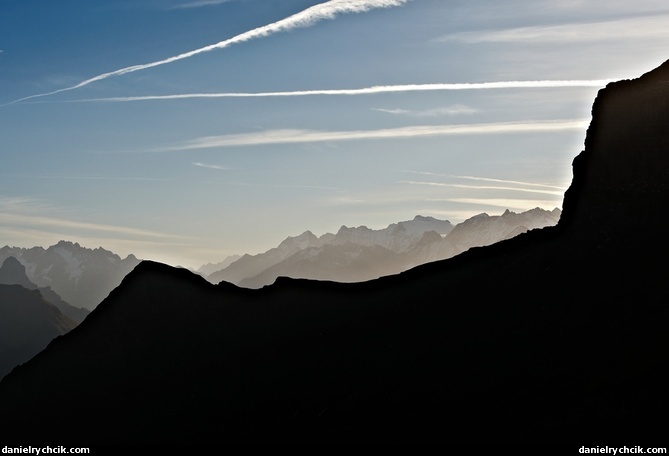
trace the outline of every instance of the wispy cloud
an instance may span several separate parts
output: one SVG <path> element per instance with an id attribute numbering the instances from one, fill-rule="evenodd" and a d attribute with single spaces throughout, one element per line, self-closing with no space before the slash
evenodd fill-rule
<path id="1" fill-rule="evenodd" d="M 538 183 L 529 182 L 512 180 L 499 179 L 483 177 L 453 175 L 452 177 L 460 179 L 472 180 L 479 181 L 492 182 L 514 184 L 529 186 L 549 188 L 557 189 L 562 191 L 566 190 L 567 186 L 560 186 Z"/>
<path id="2" fill-rule="evenodd" d="M 228 170 L 229 168 L 223 166 L 210 164 L 207 164 L 199 162 L 193 162 L 192 164 L 195 166 L 209 169 L 220 170 Z"/>
<path id="3" fill-rule="evenodd" d="M 171 180 L 168 178 L 142 177 L 114 176 L 88 175 L 82 175 L 78 176 L 74 175 L 31 175 L 28 174 L 24 175 L 13 175 L 17 177 L 36 179 L 72 180 L 112 181 L 162 181 Z"/>
<path id="4" fill-rule="evenodd" d="M 234 0 L 200 0 L 202 1 L 197 1 L 186 3 L 178 4 L 173 6 L 169 8 L 170 10 L 181 9 L 190 9 L 211 6 L 219 5 L 225 3 L 227 3 Z"/>
<path id="5" fill-rule="evenodd" d="M 350 13 L 363 13 L 374 9 L 400 6 L 411 0 L 331 0 L 315 5 L 293 15 L 270 24 L 256 28 L 220 42 L 153 62 L 131 66 L 98 75 L 83 81 L 75 85 L 50 92 L 33 95 L 15 100 L 2 106 L 8 105 L 35 98 L 47 96 L 77 89 L 105 79 L 155 67 L 186 59 L 204 53 L 226 48 L 232 45 L 271 35 L 277 33 L 311 26 L 323 20 L 334 19 L 340 15 Z"/>
<path id="6" fill-rule="evenodd" d="M 448 198 L 443 201 L 460 203 L 468 205 L 474 205 L 498 207 L 500 208 L 526 211 L 538 207 L 548 210 L 561 206 L 561 200 L 520 199 L 508 198 Z"/>
<path id="7" fill-rule="evenodd" d="M 336 187 L 314 185 L 288 184 L 274 184 L 254 183 L 236 182 L 232 182 L 229 184 L 238 186 L 257 187 L 285 188 L 311 189 L 322 190 L 340 190 L 340 188 Z"/>
<path id="8" fill-rule="evenodd" d="M 400 183 L 410 185 L 456 188 L 480 190 L 500 190 L 521 192 L 545 194 L 560 196 L 564 195 L 564 190 L 560 191 L 556 190 L 549 190 L 533 189 L 520 187 L 500 186 L 472 185 L 436 182 L 414 181 L 400 181 Z"/>
<path id="9" fill-rule="evenodd" d="M 192 140 L 179 145 L 155 149 L 154 151 L 194 150 L 211 148 L 281 144 L 322 142 L 355 140 L 392 139 L 451 135 L 492 134 L 560 131 L 587 128 L 588 119 L 570 119 L 568 120 L 516 122 L 500 123 L 414 126 L 386 129 L 370 130 L 335 131 L 327 131 L 292 129 L 269 130 L 251 133 L 233 134 L 203 137 Z"/>
<path id="10" fill-rule="evenodd" d="M 522 181 L 501 179 L 484 177 L 472 176 L 455 175 L 443 174 L 431 172 L 417 171 L 405 170 L 404 172 L 408 173 L 432 176 L 434 176 L 479 181 L 501 183 L 536 187 L 551 188 L 566 191 L 567 186 L 555 186 L 557 185 L 539 183 Z"/>
<path id="11" fill-rule="evenodd" d="M 385 113 L 396 115 L 414 117 L 434 117 L 460 115 L 471 115 L 479 111 L 475 109 L 464 105 L 451 105 L 453 106 L 416 111 L 417 110 L 396 109 L 374 108 L 373 110 Z"/>
<path id="12" fill-rule="evenodd" d="M 233 98 L 322 96 L 367 95 L 385 93 L 392 93 L 428 91 L 490 90 L 499 89 L 530 89 L 580 87 L 603 87 L 607 84 L 614 81 L 613 79 L 600 79 L 598 80 L 543 80 L 507 81 L 468 83 L 442 83 L 420 84 L 384 85 L 353 89 L 325 89 L 290 91 L 256 92 L 190 93 L 185 94 L 151 95 L 98 98 L 77 100 L 73 102 L 130 102 L 163 100 Z"/>
<path id="13" fill-rule="evenodd" d="M 547 26 L 536 26 L 497 30 L 490 30 L 456 33 L 440 37 L 435 41 L 460 41 L 469 43 L 502 42 L 545 43 L 549 42 L 564 43 L 583 43 L 599 41 L 646 39 L 664 39 L 669 38 L 669 28 L 667 24 L 669 15 L 665 14 L 589 23 L 575 23 Z"/>
<path id="14" fill-rule="evenodd" d="M 153 238 L 166 239 L 180 237 L 154 231 L 122 226 L 79 221 L 68 218 L 67 210 L 52 205 L 41 199 L 30 197 L 0 197 L 0 228 L 4 229 L 17 228 L 24 230 L 33 229 L 60 229 L 73 230 L 80 234 L 87 232 L 108 233 L 145 238 Z"/>
<path id="15" fill-rule="evenodd" d="M 26 214 L 10 213 L 0 213 L 0 223 L 12 225 L 18 224 L 30 226 L 47 227 L 45 226 L 79 230 L 102 232 L 107 232 L 134 236 L 166 238 L 172 238 L 173 236 L 153 231 L 145 230 L 122 226 L 82 222 L 64 219 Z"/>

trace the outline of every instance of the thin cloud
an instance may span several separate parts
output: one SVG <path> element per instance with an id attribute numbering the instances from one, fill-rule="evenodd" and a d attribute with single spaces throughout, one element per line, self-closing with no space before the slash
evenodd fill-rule
<path id="1" fill-rule="evenodd" d="M 391 139 L 453 135 L 518 133 L 560 131 L 578 129 L 585 129 L 588 124 L 588 119 L 572 119 L 568 120 L 540 121 L 476 124 L 414 126 L 387 129 L 371 130 L 335 131 L 302 130 L 298 129 L 268 130 L 254 133 L 232 134 L 217 136 L 201 137 L 176 146 L 154 149 L 157 152 L 243 146 L 306 143 L 357 140 Z"/>
<path id="2" fill-rule="evenodd" d="M 235 44 L 246 42 L 254 39 L 264 37 L 277 33 L 311 26 L 323 20 L 334 19 L 341 14 L 354 13 L 363 13 L 374 9 L 400 6 L 411 0 L 332 0 L 315 5 L 293 15 L 270 24 L 256 28 L 220 42 L 150 63 L 135 65 L 98 75 L 83 81 L 75 85 L 50 92 L 33 95 L 15 100 L 2 106 L 8 105 L 35 98 L 47 96 L 77 89 L 98 81 L 179 61 L 201 54 L 219 49 L 223 49 Z"/>
<path id="3" fill-rule="evenodd" d="M 229 168 L 223 166 L 217 165 L 207 164 L 199 162 L 193 162 L 192 164 L 195 166 L 209 169 L 220 170 L 228 170 Z"/>
<path id="4" fill-rule="evenodd" d="M 449 198 L 442 201 L 460 203 L 470 205 L 492 206 L 507 209 L 513 209 L 526 211 L 538 207 L 548 210 L 561 206 L 561 200 L 514 199 L 510 198 Z"/>
<path id="5" fill-rule="evenodd" d="M 393 109 L 375 108 L 372 110 L 380 112 L 396 115 L 415 117 L 434 117 L 460 115 L 471 115 L 479 111 L 475 109 L 464 105 L 453 105 L 453 106 L 417 111 L 401 109 Z"/>
<path id="6" fill-rule="evenodd" d="M 243 186 L 254 187 L 261 187 L 284 188 L 293 188 L 306 189 L 329 190 L 340 190 L 340 188 L 336 187 L 323 186 L 311 185 L 289 184 L 266 184 L 252 183 L 236 182 L 232 182 L 231 185 Z"/>
<path id="7" fill-rule="evenodd" d="M 54 206 L 41 199 L 30 197 L 6 197 L 0 196 L 0 229 L 4 230 L 17 229 L 25 230 L 50 228 L 54 229 L 77 230 L 79 235 L 85 232 L 112 233 L 117 235 L 132 236 L 144 238 L 170 239 L 178 239 L 182 237 L 141 229 L 123 226 L 76 221 L 68 217 L 68 210 Z"/>
<path id="8" fill-rule="evenodd" d="M 229 2 L 234 0 L 203 0 L 175 5 L 169 8 L 170 10 L 181 9 L 190 9 L 210 6 L 214 6 Z"/>
<path id="9" fill-rule="evenodd" d="M 506 81 L 471 83 L 445 83 L 390 85 L 383 85 L 352 89 L 326 89 L 291 91 L 253 92 L 194 93 L 163 95 L 151 95 L 120 97 L 112 97 L 77 100 L 73 102 L 130 102 L 163 100 L 232 98 L 292 97 L 311 96 L 368 95 L 372 94 L 400 92 L 477 90 L 561 88 L 570 87 L 604 87 L 614 79 L 600 79 L 598 80 L 550 80 Z M 411 111 L 403 111 L 395 113 L 407 113 Z"/>
<path id="10" fill-rule="evenodd" d="M 559 186 L 548 184 L 521 181 L 492 178 L 472 176 L 454 175 L 435 173 L 431 172 L 417 171 L 405 170 L 404 172 L 416 174 L 451 178 L 471 180 L 488 182 L 505 183 L 509 184 L 531 186 L 549 188 L 558 189 L 563 191 L 566 190 L 567 186 Z"/>
<path id="11" fill-rule="evenodd" d="M 564 191 L 568 187 L 564 186 L 560 186 L 545 184 L 528 182 L 520 181 L 499 179 L 482 177 L 453 175 L 454 178 L 471 180 L 480 181 L 490 182 L 505 183 L 522 185 L 539 187 L 550 188 L 558 189 Z"/>
<path id="12" fill-rule="evenodd" d="M 564 196 L 564 191 L 543 190 L 523 188 L 519 187 L 499 186 L 471 185 L 446 183 L 440 182 L 409 181 L 400 181 L 401 184 L 427 186 L 442 187 L 467 189 L 484 190 L 505 190 L 521 192 L 545 194 L 560 196 Z"/>
<path id="13" fill-rule="evenodd" d="M 0 213 L 0 223 L 15 225 L 17 224 L 42 227 L 46 226 L 70 229 L 103 232 L 108 232 L 135 236 L 161 238 L 174 238 L 175 236 L 165 234 L 152 231 L 120 226 L 82 222 L 50 217 L 13 213 Z"/>
<path id="14" fill-rule="evenodd" d="M 164 181 L 171 180 L 168 178 L 139 177 L 110 176 L 83 176 L 61 175 L 23 175 L 20 177 L 36 179 L 73 180 L 116 181 Z"/>
<path id="15" fill-rule="evenodd" d="M 617 40 L 654 39 L 665 39 L 669 37 L 669 27 L 667 27 L 669 15 L 665 14 L 599 22 L 564 24 L 560 25 L 523 27 L 510 29 L 486 31 L 476 31 L 451 34 L 437 39 L 438 42 L 459 41 L 470 43 L 498 42 L 505 43 L 512 42 L 535 43 L 580 43 Z"/>

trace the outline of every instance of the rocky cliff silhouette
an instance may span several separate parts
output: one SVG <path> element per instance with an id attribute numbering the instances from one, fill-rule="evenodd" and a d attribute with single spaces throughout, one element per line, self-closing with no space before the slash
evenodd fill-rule
<path id="1" fill-rule="evenodd" d="M 400 274 L 363 283 L 348 284 L 279 278 L 275 284 L 256 291 L 225 284 L 213 285 L 188 271 L 150 262 L 140 263 L 79 327 L 52 342 L 47 349 L 0 382 L 1 425 L 16 442 L 59 441 L 82 445 L 94 443 L 432 443 L 469 445 L 503 443 L 595 445 L 646 445 L 665 442 L 669 389 L 669 316 L 666 301 L 669 250 L 664 232 L 669 176 L 669 62 L 638 79 L 610 84 L 597 95 L 583 152 L 574 161 L 574 180 L 564 199 L 562 218 L 556 227 L 534 230 L 498 244 L 472 249 L 451 259 L 420 266 Z"/>

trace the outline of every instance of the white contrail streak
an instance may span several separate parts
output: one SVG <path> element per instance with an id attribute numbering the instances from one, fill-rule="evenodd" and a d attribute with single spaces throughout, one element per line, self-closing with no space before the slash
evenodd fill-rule
<path id="1" fill-rule="evenodd" d="M 235 44 L 298 28 L 309 27 L 322 20 L 333 19 L 342 14 L 351 13 L 363 13 L 373 9 L 400 6 L 411 0 L 330 0 L 323 3 L 317 4 L 293 15 L 270 24 L 256 28 L 220 42 L 150 63 L 131 66 L 96 76 L 83 81 L 73 86 L 46 93 L 38 94 L 18 99 L 6 104 L 12 104 L 30 99 L 52 95 L 81 88 L 94 82 L 166 64 L 185 59 L 204 53 L 219 49 L 223 49 Z"/>
<path id="2" fill-rule="evenodd" d="M 220 170 L 229 170 L 229 168 L 218 165 L 208 164 L 200 162 L 193 162 L 192 164 L 195 166 L 209 169 Z"/>
<path id="3" fill-rule="evenodd" d="M 173 100 L 199 98 L 235 98 L 290 97 L 325 95 L 362 95 L 395 92 L 478 90 L 526 88 L 551 88 L 574 87 L 603 87 L 614 80 L 604 79 L 606 80 L 547 80 L 525 81 L 509 81 L 470 83 L 443 83 L 423 84 L 383 85 L 353 89 L 329 89 L 294 91 L 256 92 L 201 93 L 117 97 L 77 100 L 81 102 L 124 102 L 162 100 Z"/>
<path id="4" fill-rule="evenodd" d="M 565 191 L 556 191 L 544 190 L 521 188 L 517 187 L 499 186 L 469 185 L 457 184 L 453 184 L 437 182 L 409 181 L 400 181 L 401 184 L 441 187 L 470 189 L 485 190 L 508 190 L 520 192 L 534 193 L 547 194 L 559 196 L 563 195 Z"/>
<path id="5" fill-rule="evenodd" d="M 516 184 L 530 186 L 550 188 L 558 189 L 564 191 L 567 187 L 563 186 L 559 186 L 537 183 L 501 179 L 481 177 L 473 176 L 453 175 L 450 177 L 461 179 L 480 181 L 501 183 Z"/>
<path id="6" fill-rule="evenodd" d="M 391 139 L 452 135 L 491 134 L 561 131 L 576 129 L 585 129 L 588 124 L 588 119 L 571 119 L 567 120 L 515 122 L 501 123 L 446 125 L 430 125 L 414 126 L 375 130 L 329 131 L 307 130 L 267 130 L 253 133 L 231 134 L 216 136 L 200 137 L 182 144 L 153 150 L 155 152 L 231 147 L 307 143 L 358 140 Z"/>
<path id="7" fill-rule="evenodd" d="M 568 185 L 563 186 L 559 186 L 539 183 L 491 178 L 474 176 L 454 175 L 430 172 L 422 171 L 405 170 L 404 172 L 409 173 L 423 175 L 443 177 L 479 181 L 500 183 L 539 187 L 558 189 L 563 191 L 567 189 Z"/>

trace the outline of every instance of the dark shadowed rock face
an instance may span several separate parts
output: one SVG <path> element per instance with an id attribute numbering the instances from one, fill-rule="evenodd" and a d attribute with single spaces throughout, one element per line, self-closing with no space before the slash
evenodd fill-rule
<path id="1" fill-rule="evenodd" d="M 88 310 L 81 308 L 75 307 L 66 302 L 50 287 L 39 287 L 30 280 L 27 275 L 25 266 L 20 261 L 11 256 L 5 259 L 0 269 L 0 284 L 15 285 L 19 285 L 30 290 L 39 290 L 44 299 L 55 306 L 67 317 L 78 324 L 89 314 Z"/>
<path id="2" fill-rule="evenodd" d="M 584 151 L 574 159 L 574 173 L 572 185 L 565 195 L 561 225 L 572 225 L 576 230 L 597 229 L 606 232 L 608 224 L 616 230 L 624 229 L 646 231 L 658 235 L 664 231 L 661 221 L 665 218 L 666 204 L 669 199 L 669 130 L 666 126 L 669 121 L 669 61 L 663 65 L 635 80 L 628 80 L 612 83 L 600 91 L 592 109 L 593 120 L 588 130 Z"/>
<path id="3" fill-rule="evenodd" d="M 8 373 L 16 366 L 27 361 L 46 347 L 51 340 L 66 333 L 75 327 L 76 323 L 64 315 L 51 303 L 45 300 L 41 293 L 37 290 L 31 290 L 19 285 L 12 285 L 0 284 L 0 379 Z"/>
<path id="4" fill-rule="evenodd" d="M 666 213 L 667 123 L 666 64 L 643 78 L 609 85 L 596 100 L 584 151 L 574 162 L 574 182 L 565 198 L 563 217 L 557 227 L 531 231 L 492 246 L 475 248 L 448 260 L 420 266 L 399 275 L 354 285 L 279 278 L 274 285 L 258 290 L 241 289 L 227 283 L 213 285 L 188 271 L 150 262 L 141 262 L 78 328 L 59 338 L 30 362 L 14 370 L 0 384 L 0 427 L 19 444 L 58 441 L 80 446 L 96 443 L 435 443 L 458 444 L 523 443 L 616 446 L 629 445 L 664 446 L 669 395 L 669 313 L 666 302 L 668 242 L 658 234 Z M 645 216 L 640 224 L 629 222 L 630 212 Z"/>

